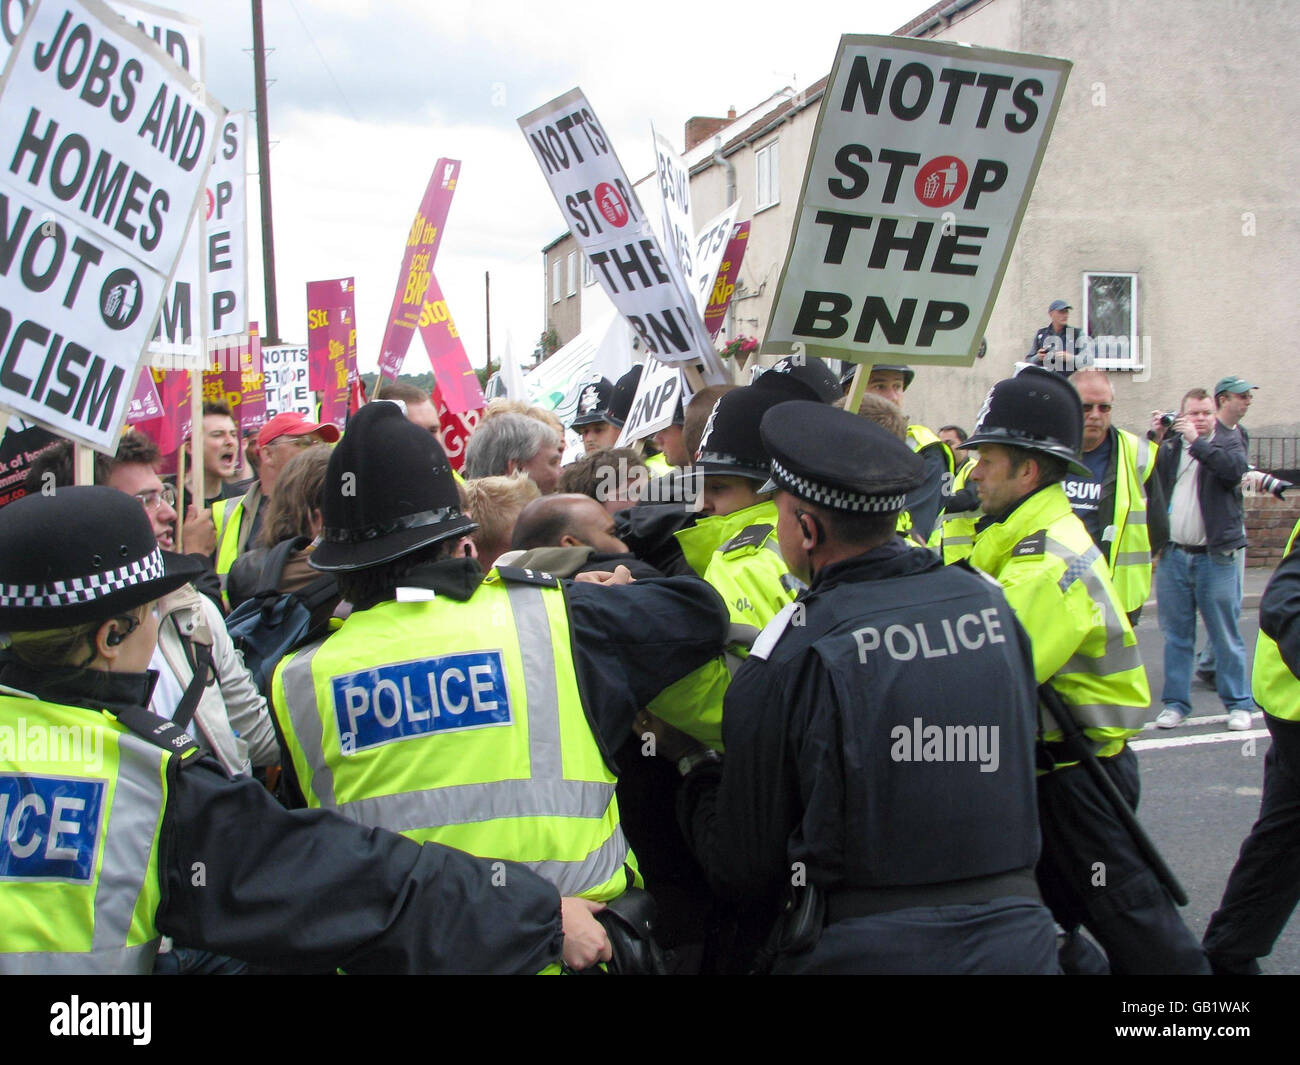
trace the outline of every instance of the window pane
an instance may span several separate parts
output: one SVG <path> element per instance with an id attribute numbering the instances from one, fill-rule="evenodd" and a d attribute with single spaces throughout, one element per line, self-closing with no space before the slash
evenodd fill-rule
<path id="1" fill-rule="evenodd" d="M 756 206 L 760 209 L 779 202 L 778 165 L 778 142 L 773 142 L 756 152 Z"/>
<path id="2" fill-rule="evenodd" d="M 576 294 L 577 290 L 577 266 L 578 252 L 570 252 L 568 258 L 568 278 L 567 295 L 572 296 Z"/>
<path id="3" fill-rule="evenodd" d="M 1086 331 L 1092 336 L 1130 336 L 1132 321 L 1132 278 L 1112 275 L 1090 275 L 1088 282 L 1088 300 L 1089 318 Z"/>
<path id="4" fill-rule="evenodd" d="M 551 282 L 551 302 L 555 303 L 559 302 L 562 296 L 563 266 L 563 259 L 556 259 L 552 261 Z"/>

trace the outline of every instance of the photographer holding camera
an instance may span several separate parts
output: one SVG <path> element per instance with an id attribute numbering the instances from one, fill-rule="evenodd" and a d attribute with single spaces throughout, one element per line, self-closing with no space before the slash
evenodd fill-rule
<path id="1" fill-rule="evenodd" d="M 1170 502 L 1170 540 L 1160 557 L 1156 577 L 1159 623 L 1165 641 L 1163 707 L 1155 722 L 1162 728 L 1177 727 L 1189 713 L 1197 609 L 1204 619 L 1217 664 L 1215 686 L 1228 714 L 1228 729 L 1249 730 L 1254 706 L 1245 670 L 1245 651 L 1237 622 L 1242 596 L 1241 555 L 1246 546 L 1241 482 L 1248 469 L 1246 433 L 1238 424 L 1250 405 L 1252 385 L 1234 375 L 1216 383 L 1213 402 L 1205 389 L 1193 389 L 1184 396 L 1178 415 L 1166 431 L 1160 411 L 1152 414 L 1152 435 L 1164 438 L 1157 456 L 1156 475 Z"/>

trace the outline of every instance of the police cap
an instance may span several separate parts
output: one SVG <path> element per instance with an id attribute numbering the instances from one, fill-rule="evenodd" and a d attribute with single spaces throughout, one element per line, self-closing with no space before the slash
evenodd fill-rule
<path id="1" fill-rule="evenodd" d="M 1073 386 L 1059 375 L 1035 366 L 1027 366 L 1013 377 L 997 382 L 989 391 L 980 410 L 973 433 L 959 448 L 966 449 L 985 444 L 1012 446 L 1053 455 L 1065 461 L 1072 472 L 1091 477 L 1091 472 L 1080 458 L 1083 422 L 1081 401 Z"/>
<path id="2" fill-rule="evenodd" d="M 308 559 L 313 568 L 325 571 L 351 571 L 385 563 L 442 540 L 472 532 L 478 526 L 460 510 L 458 491 L 445 453 L 431 434 L 407 420 L 398 404 L 381 400 L 364 405 L 349 421 L 348 430 L 332 452 L 326 472 L 322 505 L 323 529 L 320 543 Z"/>
<path id="3" fill-rule="evenodd" d="M 827 509 L 858 513 L 893 512 L 903 510 L 907 495 L 926 481 L 926 465 L 905 443 L 881 427 L 847 411 L 814 402 L 792 400 L 772 408 L 761 420 L 761 437 L 771 457 L 772 477 L 763 490 L 779 489 Z"/>
<path id="4" fill-rule="evenodd" d="M 811 357 L 785 356 L 760 375 L 753 383 L 754 388 L 779 390 L 786 400 L 804 399 L 828 403 L 833 403 L 841 397 L 841 390 L 838 379 L 821 358 Z"/>
<path id="5" fill-rule="evenodd" d="M 705 426 L 695 458 L 695 472 L 706 474 L 741 476 L 765 482 L 770 475 L 769 457 L 759 432 L 760 421 L 771 408 L 786 402 L 786 397 L 777 390 L 762 390 L 749 386 L 731 390 L 718 399 Z"/>
<path id="6" fill-rule="evenodd" d="M 576 415 L 570 426 L 576 428 L 589 424 L 598 424 L 608 420 L 607 413 L 614 390 L 614 384 L 603 377 L 584 386 L 579 392 Z"/>

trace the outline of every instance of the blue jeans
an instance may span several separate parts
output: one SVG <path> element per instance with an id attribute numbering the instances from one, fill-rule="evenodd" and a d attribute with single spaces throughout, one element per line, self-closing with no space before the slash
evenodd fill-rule
<path id="1" fill-rule="evenodd" d="M 1186 715 L 1191 712 L 1190 685 L 1194 661 L 1197 611 L 1204 621 L 1216 664 L 1216 689 L 1226 710 L 1254 710 L 1246 668 L 1246 655 L 1237 620 L 1242 600 L 1242 579 L 1237 552 L 1190 554 L 1171 542 L 1162 553 L 1156 575 L 1159 623 L 1164 639 L 1164 684 L 1161 703 Z"/>

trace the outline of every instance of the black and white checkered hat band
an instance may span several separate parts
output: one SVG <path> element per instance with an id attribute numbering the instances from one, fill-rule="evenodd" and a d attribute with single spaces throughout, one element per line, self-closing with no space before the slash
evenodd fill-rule
<path id="1" fill-rule="evenodd" d="M 166 573 L 161 551 L 156 547 L 152 553 L 117 569 L 82 577 L 53 581 L 37 585 L 20 585 L 0 584 L 0 608 L 48 608 L 69 606 L 91 602 L 129 587 L 161 579 Z"/>
<path id="2" fill-rule="evenodd" d="M 866 496 L 820 485 L 793 473 L 774 458 L 772 462 L 773 479 L 782 487 L 811 502 L 834 509 L 856 512 L 890 512 L 902 510 L 905 504 L 906 493 L 887 496 Z"/>

